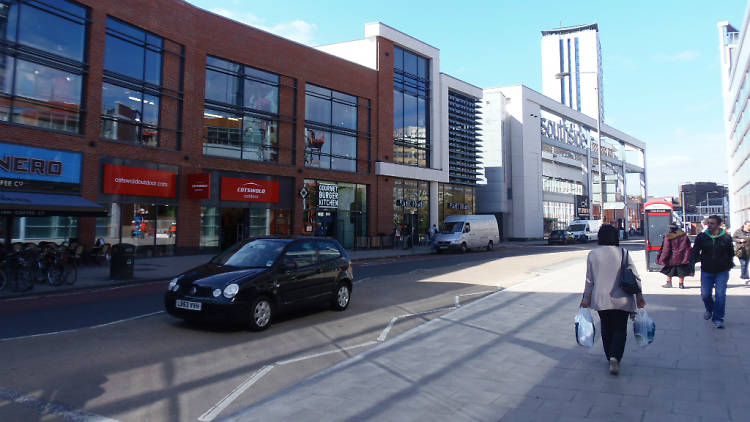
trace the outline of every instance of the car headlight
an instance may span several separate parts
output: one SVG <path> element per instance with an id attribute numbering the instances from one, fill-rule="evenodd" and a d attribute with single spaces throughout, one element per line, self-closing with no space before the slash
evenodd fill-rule
<path id="1" fill-rule="evenodd" d="M 239 287 L 237 284 L 233 283 L 228 285 L 224 288 L 223 294 L 226 298 L 230 299 L 234 297 L 238 292 L 239 291 Z"/>
<path id="2" fill-rule="evenodd" d="M 222 294 L 222 290 L 218 288 L 217 288 L 213 290 L 213 297 L 218 297 Z"/>
<path id="3" fill-rule="evenodd" d="M 168 291 L 176 291 L 178 290 L 178 286 L 177 284 L 179 280 L 179 277 L 174 277 L 170 282 L 168 286 Z"/>

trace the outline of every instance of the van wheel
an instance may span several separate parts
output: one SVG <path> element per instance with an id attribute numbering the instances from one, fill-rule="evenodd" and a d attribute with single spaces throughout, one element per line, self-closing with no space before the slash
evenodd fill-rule
<path id="1" fill-rule="evenodd" d="M 270 325 L 273 315 L 273 306 L 268 298 L 263 295 L 252 302 L 250 309 L 250 319 L 249 323 L 251 331 L 261 331 L 266 329 Z"/>
<path id="2" fill-rule="evenodd" d="M 461 253 L 466 253 L 468 250 L 466 243 L 462 243 L 460 249 Z"/>
<path id="3" fill-rule="evenodd" d="M 493 241 L 490 240 L 487 246 L 487 251 L 492 251 L 493 249 Z"/>

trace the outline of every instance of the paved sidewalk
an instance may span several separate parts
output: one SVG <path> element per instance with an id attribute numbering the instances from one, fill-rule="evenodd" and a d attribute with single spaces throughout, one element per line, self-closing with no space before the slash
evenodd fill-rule
<path id="1" fill-rule="evenodd" d="M 750 291 L 738 278 L 738 270 L 732 271 L 727 308 L 726 330 L 718 330 L 702 318 L 703 309 L 696 278 L 686 280 L 687 289 L 662 289 L 664 278 L 660 273 L 645 273 L 644 253 L 633 253 L 643 277 L 648 312 L 658 325 L 654 344 L 640 349 L 632 339 L 632 324 L 628 329 L 629 338 L 619 377 L 609 374 L 599 338 L 590 350 L 575 344 L 572 320 L 580 300 L 585 271 L 584 258 L 545 268 L 537 277 L 457 309 L 333 367 L 225 419 L 231 421 L 291 420 L 298 421 L 390 420 L 407 421 L 445 420 L 456 421 L 690 421 L 747 421 L 750 414 L 750 361 L 746 358 L 750 345 Z"/>

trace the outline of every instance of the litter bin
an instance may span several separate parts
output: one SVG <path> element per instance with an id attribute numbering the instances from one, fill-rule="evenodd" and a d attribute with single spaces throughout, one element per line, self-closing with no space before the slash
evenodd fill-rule
<path id="1" fill-rule="evenodd" d="M 111 253 L 110 280 L 129 280 L 134 278 L 133 272 L 135 257 L 135 246 L 127 243 L 120 243 L 112 246 Z"/>

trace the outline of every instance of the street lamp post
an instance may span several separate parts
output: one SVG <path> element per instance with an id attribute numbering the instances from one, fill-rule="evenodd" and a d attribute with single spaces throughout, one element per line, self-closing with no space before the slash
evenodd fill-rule
<path id="1" fill-rule="evenodd" d="M 598 70 L 594 72 L 578 72 L 582 74 L 596 74 L 597 106 L 597 147 L 598 169 L 598 174 L 600 189 L 600 219 L 603 225 L 604 221 L 604 194 L 603 171 L 603 167 L 601 153 L 602 146 L 601 137 L 601 106 L 600 83 L 600 79 Z M 562 72 L 555 74 L 555 79 L 562 79 L 566 77 L 571 77 L 570 72 Z"/>

